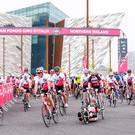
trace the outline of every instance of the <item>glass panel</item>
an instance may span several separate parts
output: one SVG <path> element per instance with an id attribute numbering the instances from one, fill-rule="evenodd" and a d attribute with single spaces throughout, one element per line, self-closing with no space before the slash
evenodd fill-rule
<path id="1" fill-rule="evenodd" d="M 38 36 L 37 35 L 33 35 L 32 38 L 32 42 L 33 44 L 37 44 L 38 42 Z"/>

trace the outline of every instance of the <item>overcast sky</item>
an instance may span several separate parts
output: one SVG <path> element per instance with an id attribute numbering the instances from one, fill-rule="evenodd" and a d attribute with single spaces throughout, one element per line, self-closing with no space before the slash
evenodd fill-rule
<path id="1" fill-rule="evenodd" d="M 135 44 L 134 46 L 135 40 L 134 33 L 135 27 L 134 29 L 135 21 L 135 13 L 134 0 L 89 0 L 89 8 L 90 6 L 89 14 L 93 16 L 96 15 L 108 14 L 109 13 L 125 12 L 126 14 L 120 27 L 126 34 L 128 38 L 129 51 L 134 50 L 135 50 Z M 5 12 L 21 8 L 29 6 L 47 2 L 49 1 L 53 3 L 53 4 L 64 12 L 71 17 L 75 18 L 78 17 L 82 17 L 86 15 L 86 0 L 0 0 L 0 12 Z"/>

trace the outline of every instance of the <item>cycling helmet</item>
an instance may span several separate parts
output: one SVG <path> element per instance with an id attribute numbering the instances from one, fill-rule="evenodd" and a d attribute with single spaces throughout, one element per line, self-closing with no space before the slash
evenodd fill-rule
<path id="1" fill-rule="evenodd" d="M 127 73 L 131 73 L 132 72 L 130 68 L 127 72 Z"/>
<path id="2" fill-rule="evenodd" d="M 36 73 L 40 73 L 40 69 L 38 67 L 36 70 Z"/>
<path id="3" fill-rule="evenodd" d="M 89 71 L 86 67 L 83 71 L 84 74 L 88 74 L 89 72 Z"/>
<path id="4" fill-rule="evenodd" d="M 54 71 L 57 72 L 61 71 L 60 70 L 60 68 L 61 67 L 58 66 L 54 67 Z"/>
<path id="5" fill-rule="evenodd" d="M 37 70 L 39 74 L 39 72 L 42 73 L 43 73 L 44 69 L 43 67 L 39 67 Z"/>
<path id="6" fill-rule="evenodd" d="M 50 72 L 52 74 L 55 72 L 54 69 L 51 69 Z"/>
<path id="7" fill-rule="evenodd" d="M 44 70 L 44 73 L 48 73 L 48 71 L 46 70 Z"/>
<path id="8" fill-rule="evenodd" d="M 112 73 L 115 75 L 118 75 L 118 72 L 116 71 Z"/>
<path id="9" fill-rule="evenodd" d="M 114 75 L 112 71 L 111 73 L 110 71 L 109 76 L 113 76 Z"/>
<path id="10" fill-rule="evenodd" d="M 24 69 L 24 72 L 28 72 L 28 68 L 26 66 Z"/>

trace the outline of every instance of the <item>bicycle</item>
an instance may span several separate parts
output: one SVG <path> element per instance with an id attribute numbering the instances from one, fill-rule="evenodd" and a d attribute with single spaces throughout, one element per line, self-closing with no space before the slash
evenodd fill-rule
<path id="1" fill-rule="evenodd" d="M 78 112 L 78 116 L 79 120 L 84 122 L 84 124 L 88 124 L 89 122 L 89 112 L 87 107 L 85 105 L 85 108 L 82 104 L 81 111 L 82 112 Z"/>
<path id="2" fill-rule="evenodd" d="M 124 90 L 124 86 L 119 86 L 118 94 L 119 94 L 120 103 L 122 104 L 125 97 L 124 96 L 125 91 Z"/>
<path id="3" fill-rule="evenodd" d="M 101 118 L 104 119 L 104 102 L 99 100 L 99 96 L 98 89 L 95 89 L 94 91 L 97 103 L 97 107 L 99 108 L 99 115 L 101 115 Z"/>
<path id="4" fill-rule="evenodd" d="M 127 88 L 126 94 L 127 104 L 130 105 L 132 98 L 133 94 L 132 91 L 133 87 L 128 85 Z"/>
<path id="5" fill-rule="evenodd" d="M 62 92 L 59 90 L 57 93 L 57 100 L 59 111 L 62 117 L 64 114 L 66 114 L 66 109 L 63 96 L 62 97 Z"/>
<path id="6" fill-rule="evenodd" d="M 77 84 L 75 84 L 74 93 L 75 98 L 78 99 L 79 95 L 80 95 L 80 91 L 81 87 Z"/>
<path id="7" fill-rule="evenodd" d="M 50 127 L 51 121 L 52 118 L 55 124 L 57 124 L 59 120 L 58 111 L 57 110 L 57 106 L 55 109 L 55 113 L 52 112 L 49 105 L 48 106 L 47 102 L 43 102 L 41 110 L 42 114 L 43 121 L 46 127 Z"/>
<path id="8" fill-rule="evenodd" d="M 95 100 L 93 93 L 92 95 L 93 89 L 86 88 L 87 91 L 85 91 L 86 93 L 86 100 L 84 104 L 82 101 L 81 112 L 78 112 L 78 116 L 79 120 L 84 122 L 84 124 L 88 124 L 90 120 L 91 121 L 97 121 L 98 119 L 98 114 L 97 116 L 98 112 L 96 111 L 95 104 L 94 102 L 94 104 L 92 103 L 94 99 L 95 102 Z M 94 112 L 93 110 L 94 108 Z"/>
<path id="9" fill-rule="evenodd" d="M 113 86 L 110 88 L 112 92 L 111 93 L 109 100 L 110 106 L 110 108 L 113 102 L 113 106 L 116 107 L 116 104 L 117 100 L 115 88 Z"/>
<path id="10" fill-rule="evenodd" d="M 24 106 L 24 112 L 27 112 L 29 109 L 29 96 L 30 96 L 28 92 L 27 94 L 27 89 L 23 89 L 25 90 L 23 102 Z"/>
<path id="11" fill-rule="evenodd" d="M 4 117 L 4 111 L 2 107 L 0 107 L 0 125 L 4 124 L 3 123 Z"/>
<path id="12" fill-rule="evenodd" d="M 24 112 L 27 112 L 29 107 L 28 106 L 28 96 L 25 92 L 23 101 L 24 107 Z"/>

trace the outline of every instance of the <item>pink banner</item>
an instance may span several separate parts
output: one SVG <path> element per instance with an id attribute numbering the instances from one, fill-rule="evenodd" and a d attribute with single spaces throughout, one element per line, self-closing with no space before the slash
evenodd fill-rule
<path id="1" fill-rule="evenodd" d="M 121 72 L 127 72 L 128 68 L 128 57 L 127 56 L 121 61 L 123 62 L 119 63 L 118 67 L 118 71 Z"/>
<path id="2" fill-rule="evenodd" d="M 4 103 L 4 97 L 3 90 L 3 86 L 4 85 L 0 84 L 0 107 L 2 107 Z"/>
<path id="3" fill-rule="evenodd" d="M 120 36 L 120 29 L 100 29 L 92 28 L 94 29 L 86 28 L 61 28 L 57 27 L 53 28 L 20 28 L 14 27 L 16 28 L 0 28 L 0 35 L 82 35 L 99 36 Z"/>
<path id="4" fill-rule="evenodd" d="M 0 107 L 1 107 L 8 103 L 9 102 L 13 99 L 13 87 L 12 83 L 6 83 L 4 84 L 0 84 Z"/>

